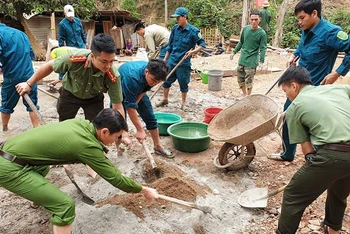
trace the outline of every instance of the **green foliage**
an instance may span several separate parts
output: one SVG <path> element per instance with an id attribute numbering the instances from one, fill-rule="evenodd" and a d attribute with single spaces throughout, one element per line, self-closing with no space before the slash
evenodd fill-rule
<path id="1" fill-rule="evenodd" d="M 1 4 L 0 5 L 0 12 L 4 13 L 12 18 L 17 19 L 24 13 L 29 14 L 33 13 L 52 12 L 56 10 L 63 10 L 65 4 L 71 4 L 74 8 L 77 16 L 83 19 L 88 19 L 92 16 L 97 12 L 95 0 L 85 0 L 75 1 L 78 2 L 73 4 L 67 0 L 30 0 L 32 1 L 24 0 L 0 0 Z M 115 2 L 112 0 L 99 0 L 100 3 L 106 6 L 109 6 Z"/>
<path id="2" fill-rule="evenodd" d="M 121 4 L 121 8 L 126 10 L 130 12 L 131 12 L 131 14 L 135 17 L 139 18 L 140 16 L 140 15 L 137 11 L 136 7 L 136 3 L 135 0 L 123 0 Z"/>
<path id="3" fill-rule="evenodd" d="M 281 46 L 284 48 L 296 48 L 299 43 L 300 39 L 300 36 L 293 32 L 288 32 L 283 34 L 282 39 Z"/>
<path id="4" fill-rule="evenodd" d="M 227 39 L 233 34 L 239 34 L 240 30 L 240 25 L 241 9 L 237 8 L 237 0 L 219 0 L 215 1 L 211 0 L 189 0 L 186 5 L 190 13 L 189 17 L 189 21 L 195 26 L 199 28 L 206 27 L 213 27 L 217 26 L 219 28 L 220 32 L 225 39 Z"/>
<path id="5" fill-rule="evenodd" d="M 350 32 L 350 27 L 349 23 L 350 19 L 350 12 L 348 12 L 343 9 L 338 9 L 336 12 L 329 17 L 329 21 L 334 24 L 340 26 L 345 32 L 349 34 Z"/>
<path id="6" fill-rule="evenodd" d="M 189 11 L 189 19 L 191 23 L 192 24 L 197 27 L 214 26 L 215 24 L 215 18 L 218 11 L 217 7 L 213 4 L 212 4 L 210 0 L 189 0 L 187 4 L 187 7 Z"/>

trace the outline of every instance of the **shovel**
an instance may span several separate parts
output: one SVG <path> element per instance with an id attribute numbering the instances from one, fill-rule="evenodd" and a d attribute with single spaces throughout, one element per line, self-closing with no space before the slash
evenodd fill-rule
<path id="1" fill-rule="evenodd" d="M 266 95 L 272 90 L 279 81 L 280 80 L 280 76 L 275 82 L 268 90 L 265 94 Z M 294 58 L 293 63 L 295 63 L 299 60 L 299 56 L 298 56 Z"/>
<path id="2" fill-rule="evenodd" d="M 178 199 L 171 197 L 166 196 L 164 195 L 160 195 L 159 193 L 158 198 L 168 201 L 185 206 L 200 210 L 204 212 L 205 213 L 211 213 L 213 209 L 207 206 L 200 206 L 194 203 L 189 202 Z"/>
<path id="3" fill-rule="evenodd" d="M 81 190 L 81 189 L 76 182 L 74 178 L 74 176 L 72 172 L 65 167 L 67 166 L 64 166 L 65 171 L 67 175 L 70 180 L 75 186 L 77 189 L 79 194 L 80 193 L 82 196 L 82 201 L 87 204 L 92 205 L 96 204 L 94 203 L 96 202 Z"/>
<path id="4" fill-rule="evenodd" d="M 74 184 L 78 191 L 83 197 L 82 201 L 86 203 L 86 204 L 93 205 L 95 202 L 89 196 L 84 193 L 75 181 L 74 178 L 73 173 L 69 171 L 66 167 L 64 167 L 67 175 L 73 184 Z M 40 125 L 45 125 L 45 122 L 42 116 L 32 101 L 27 93 L 23 94 L 23 96 L 30 107 L 37 116 L 39 120 Z"/>
<path id="5" fill-rule="evenodd" d="M 285 189 L 286 185 L 279 188 L 268 193 L 268 190 L 265 186 L 265 188 L 256 188 L 247 190 L 240 195 L 238 201 L 238 202 L 242 207 L 249 208 L 263 208 L 267 207 L 267 202 L 269 197 L 273 196 L 281 192 Z"/>
<path id="6" fill-rule="evenodd" d="M 39 120 L 40 125 L 44 125 L 46 124 L 45 121 L 40 113 L 37 109 L 33 102 L 32 101 L 27 93 L 23 94 L 23 96 L 26 101 L 34 113 L 35 113 Z"/>
<path id="7" fill-rule="evenodd" d="M 151 164 L 152 170 L 156 177 L 159 178 L 161 177 L 161 174 L 159 168 L 157 168 L 157 166 L 152 155 L 151 154 L 146 144 L 145 139 L 142 143 L 144 149 L 148 158 L 149 159 Z"/>
<path id="8" fill-rule="evenodd" d="M 187 57 L 188 59 L 189 54 L 188 56 L 188 52 L 192 50 L 192 49 L 187 52 L 186 53 L 183 57 L 170 72 L 167 76 L 165 80 L 167 80 L 175 71 L 182 63 Z M 163 82 L 159 84 L 158 87 L 150 97 L 150 100 L 152 100 L 155 95 L 160 89 L 163 86 L 161 85 L 165 82 Z"/>

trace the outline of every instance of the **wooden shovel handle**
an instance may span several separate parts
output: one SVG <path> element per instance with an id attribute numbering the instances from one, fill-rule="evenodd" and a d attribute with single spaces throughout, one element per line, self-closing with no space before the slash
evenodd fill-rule
<path id="1" fill-rule="evenodd" d="M 281 192 L 285 189 L 287 185 L 283 186 L 275 190 L 274 190 L 269 193 L 268 193 L 267 197 L 270 197 L 275 195 Z"/>
<path id="2" fill-rule="evenodd" d="M 26 101 L 34 113 L 35 113 L 39 120 L 40 125 L 45 125 L 45 122 L 42 116 L 39 111 L 38 111 L 36 107 L 32 101 L 27 93 L 23 94 L 23 96 Z"/>
<path id="3" fill-rule="evenodd" d="M 168 201 L 178 204 L 189 207 L 193 207 L 194 203 L 189 202 L 175 198 L 159 194 L 158 197 L 158 198 Z"/>
<path id="4" fill-rule="evenodd" d="M 194 203 L 190 202 L 189 202 L 175 198 L 159 194 L 158 197 L 158 198 L 175 203 L 181 205 L 188 207 L 189 207 L 203 211 L 205 213 L 211 213 L 213 209 L 207 206 L 200 206 Z"/>
<path id="5" fill-rule="evenodd" d="M 175 71 L 182 63 L 187 57 L 188 59 L 189 54 L 188 56 L 188 52 L 192 50 L 192 49 L 187 52 L 186 53 L 183 57 L 170 72 L 170 74 L 169 72 L 165 80 L 166 81 Z M 162 85 L 165 82 L 161 82 L 158 86 L 158 87 L 150 97 L 150 100 L 152 100 L 155 95 L 160 89 Z"/>
<path id="6" fill-rule="evenodd" d="M 145 140 L 143 140 L 142 144 L 148 158 L 149 158 L 152 168 L 153 169 L 157 167 L 157 166 L 152 155 L 149 150 L 146 144 Z"/>

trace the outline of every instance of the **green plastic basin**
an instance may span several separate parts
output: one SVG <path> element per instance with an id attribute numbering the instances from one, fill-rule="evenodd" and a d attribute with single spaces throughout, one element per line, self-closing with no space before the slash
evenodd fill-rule
<path id="1" fill-rule="evenodd" d="M 207 132 L 208 124 L 203 123 L 199 122 L 182 122 L 171 125 L 168 129 L 168 133 L 172 138 L 174 147 L 178 150 L 184 152 L 188 152 L 193 153 L 200 152 L 205 150 L 209 147 L 210 143 L 210 139 Z"/>
<path id="2" fill-rule="evenodd" d="M 168 134 L 167 130 L 170 125 L 171 127 L 171 125 L 179 122 L 182 121 L 182 117 L 176 114 L 170 113 L 157 112 L 153 114 L 155 114 L 155 118 L 157 119 L 158 125 L 159 134 L 162 135 L 168 135 Z"/>

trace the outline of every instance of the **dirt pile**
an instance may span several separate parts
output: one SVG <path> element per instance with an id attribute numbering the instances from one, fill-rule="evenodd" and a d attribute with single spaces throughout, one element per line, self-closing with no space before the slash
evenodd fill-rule
<path id="1" fill-rule="evenodd" d="M 154 182 L 146 184 L 148 186 L 157 189 L 158 193 L 185 201 L 192 202 L 196 201 L 197 196 L 205 197 L 207 192 L 211 192 L 210 188 L 207 186 L 200 185 L 193 179 L 186 177 L 186 173 L 176 166 L 157 160 L 157 166 L 161 172 L 162 178 L 156 179 L 149 162 L 144 162 L 144 178 L 146 182 L 151 178 Z M 101 207 L 107 204 L 114 205 L 120 205 L 133 213 L 140 218 L 144 220 L 145 216 L 143 212 L 146 209 L 150 210 L 155 209 L 171 209 L 171 203 L 159 199 L 156 201 L 149 201 L 139 194 L 125 194 L 123 195 L 116 195 L 108 199 L 104 200 L 98 202 L 97 207 Z"/>

